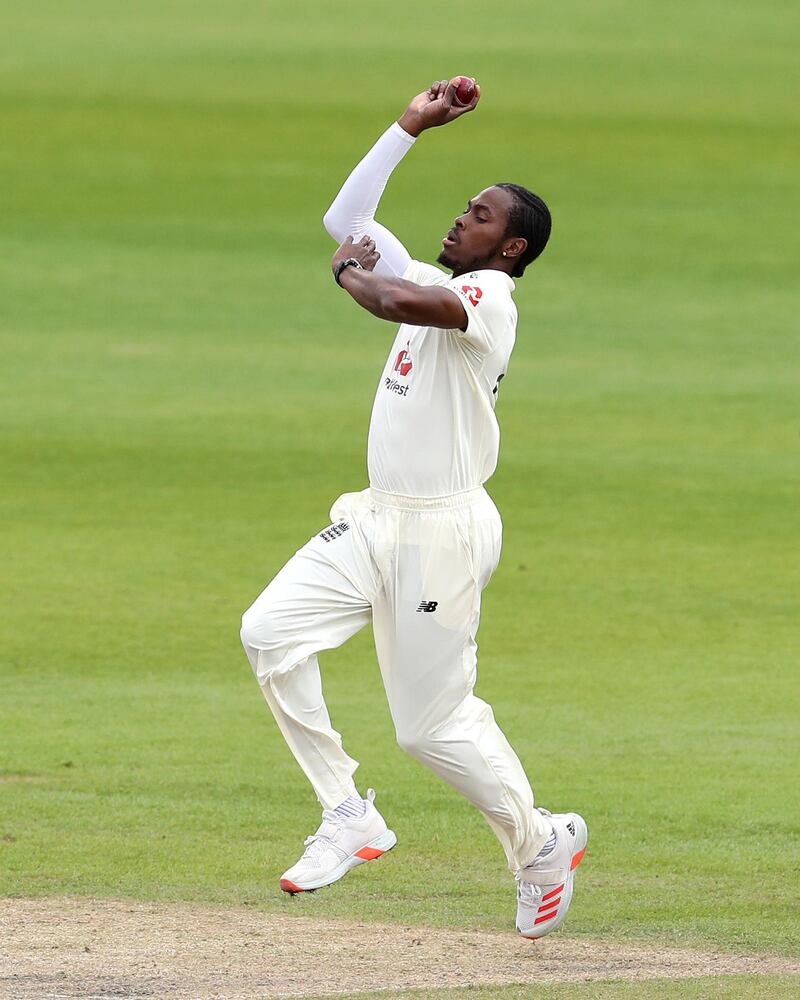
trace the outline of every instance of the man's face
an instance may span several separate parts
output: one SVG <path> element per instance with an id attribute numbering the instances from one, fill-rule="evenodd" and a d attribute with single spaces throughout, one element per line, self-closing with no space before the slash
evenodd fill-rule
<path id="1" fill-rule="evenodd" d="M 453 227 L 442 241 L 443 249 L 438 258 L 438 262 L 458 275 L 496 263 L 502 259 L 501 252 L 507 230 L 509 211 L 514 197 L 507 191 L 494 186 L 484 190 L 470 201 L 465 212 L 456 219 Z"/>

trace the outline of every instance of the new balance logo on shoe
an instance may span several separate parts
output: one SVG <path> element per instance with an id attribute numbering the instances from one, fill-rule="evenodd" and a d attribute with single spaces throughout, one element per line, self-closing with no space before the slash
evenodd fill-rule
<path id="1" fill-rule="evenodd" d="M 417 612 L 421 612 L 430 613 L 435 612 L 438 606 L 438 601 L 422 601 L 417 609 L 416 608 Z"/>

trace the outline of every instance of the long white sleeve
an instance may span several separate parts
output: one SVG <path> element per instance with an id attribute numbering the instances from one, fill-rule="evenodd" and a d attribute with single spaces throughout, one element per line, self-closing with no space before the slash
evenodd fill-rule
<path id="1" fill-rule="evenodd" d="M 381 197 L 391 174 L 416 140 L 395 122 L 378 140 L 372 148 L 353 170 L 325 215 L 323 222 L 328 233 L 340 243 L 350 234 L 356 240 L 367 234 L 374 239 L 381 258 L 375 270 L 380 273 L 397 276 L 404 274 L 412 258 L 404 245 L 387 229 L 375 221 L 375 214 Z"/>

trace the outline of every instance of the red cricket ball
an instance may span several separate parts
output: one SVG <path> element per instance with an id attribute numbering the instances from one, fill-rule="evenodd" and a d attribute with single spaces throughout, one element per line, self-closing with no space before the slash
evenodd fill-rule
<path id="1" fill-rule="evenodd" d="M 475 81 L 471 78 L 462 76 L 458 78 L 458 82 L 454 97 L 454 103 L 461 106 L 469 105 L 473 100 L 475 93 Z"/>

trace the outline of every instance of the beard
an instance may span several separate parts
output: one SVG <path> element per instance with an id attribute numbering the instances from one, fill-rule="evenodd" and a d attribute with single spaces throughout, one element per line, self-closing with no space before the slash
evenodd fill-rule
<path id="1" fill-rule="evenodd" d="M 486 264 L 486 259 L 474 258 L 470 261 L 458 263 L 449 257 L 447 251 L 443 249 L 437 258 L 437 263 L 452 271 L 454 277 L 482 268 Z"/>
<path id="2" fill-rule="evenodd" d="M 443 266 L 451 270 L 454 270 L 456 265 L 451 261 L 447 254 L 447 251 L 443 249 L 437 258 L 437 262 Z"/>
<path id="3" fill-rule="evenodd" d="M 484 268 L 488 261 L 494 258 L 499 252 L 506 237 L 504 236 L 490 252 L 486 256 L 479 258 L 473 258 L 469 261 L 458 263 L 448 256 L 448 250 L 444 248 L 437 258 L 437 263 L 452 271 L 455 276 L 461 275 L 471 271 L 475 271 Z"/>

